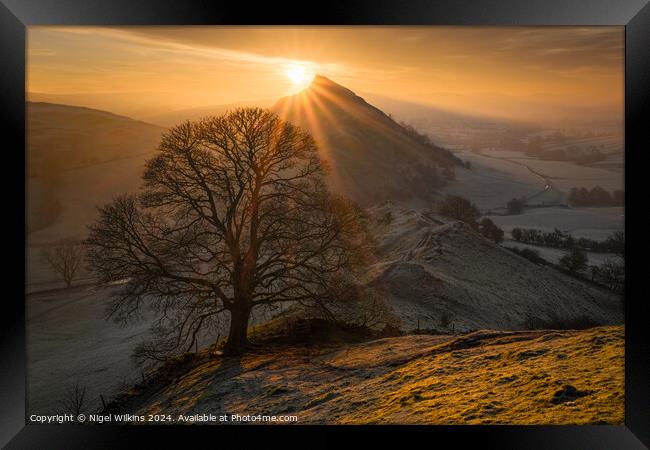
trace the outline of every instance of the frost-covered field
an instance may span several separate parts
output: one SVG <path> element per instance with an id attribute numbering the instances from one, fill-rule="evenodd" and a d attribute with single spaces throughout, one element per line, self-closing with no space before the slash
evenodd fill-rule
<path id="1" fill-rule="evenodd" d="M 562 149 L 573 146 L 583 148 L 589 148 L 594 146 L 604 153 L 623 153 L 624 137 L 619 134 L 611 134 L 613 135 L 578 138 L 570 138 L 564 142 L 546 143 L 543 150 L 548 151 Z"/>
<path id="2" fill-rule="evenodd" d="M 613 154 L 608 156 L 605 160 L 589 164 L 590 167 L 596 167 L 616 169 L 621 170 L 624 166 L 624 154 L 620 153 L 621 154 Z"/>
<path id="3" fill-rule="evenodd" d="M 460 158 L 471 163 L 471 170 L 458 169 L 456 181 L 444 191 L 471 198 L 480 208 L 495 208 L 504 204 L 513 197 L 529 197 L 543 190 L 549 180 L 558 200 L 565 201 L 571 187 L 582 187 L 591 188 L 597 185 L 611 191 L 624 188 L 624 175 L 623 154 L 611 154 L 606 160 L 585 166 L 566 161 L 553 161 L 541 160 L 524 156 L 520 153 L 495 149 L 483 149 L 480 153 L 465 151 L 455 152 Z"/>
<path id="4" fill-rule="evenodd" d="M 108 400 L 123 383 L 132 384 L 141 376 L 129 357 L 135 344 L 145 336 L 149 325 L 146 321 L 137 325 L 123 328 L 116 324 L 104 319 L 104 303 L 107 297 L 108 290 L 88 286 L 29 295 L 26 299 L 28 376 L 27 400 L 29 413 L 71 413 L 61 409 L 60 402 L 66 391 L 75 383 L 87 388 L 86 397 L 90 411 L 101 406 L 100 393 Z"/>
<path id="5" fill-rule="evenodd" d="M 26 292 L 30 293 L 47 290 L 64 288 L 65 284 L 49 266 L 43 259 L 42 254 L 45 245 L 28 245 L 25 250 L 26 264 Z M 82 264 L 78 271 L 73 284 L 77 285 L 87 283 L 91 281 Z"/>
<path id="6" fill-rule="evenodd" d="M 125 386 L 130 386 L 141 380 L 142 374 L 131 358 L 134 347 L 148 336 L 151 317 L 145 317 L 139 322 L 125 327 L 105 319 L 105 306 L 111 288 L 88 285 L 63 289 L 53 289 L 49 291 L 29 294 L 26 298 L 26 312 L 28 371 L 28 409 L 30 413 L 41 414 L 71 412 L 61 410 L 60 402 L 67 390 L 75 383 L 87 389 L 86 396 L 88 412 L 101 407 L 100 393 L 107 401 Z M 251 323 L 256 324 L 271 319 L 268 311 L 254 311 Z M 203 348 L 213 343 L 215 338 L 204 337 L 197 347 Z M 221 330 L 214 331 L 224 337 L 228 320 L 225 316 Z"/>
<path id="7" fill-rule="evenodd" d="M 490 217 L 498 226 L 508 233 L 514 228 L 533 228 L 548 231 L 558 228 L 563 231 L 568 232 L 577 238 L 581 237 L 599 240 L 606 239 L 613 231 L 620 231 L 624 229 L 624 207 L 594 208 L 572 208 L 550 207 L 544 208 L 529 209 L 518 215 L 499 216 L 495 215 Z"/>
<path id="8" fill-rule="evenodd" d="M 492 149 L 482 150 L 483 154 L 467 151 L 456 152 L 459 157 L 471 163 L 471 170 L 461 169 L 457 171 L 456 180 L 443 192 L 468 198 L 484 211 L 504 207 L 511 198 L 529 197 L 531 203 L 550 202 L 566 202 L 568 191 L 575 186 L 584 186 L 588 188 L 599 185 L 608 190 L 624 189 L 622 154 L 613 155 L 604 162 L 605 167 L 587 167 L 568 162 L 546 161 L 523 157 L 517 153 Z M 577 208 L 548 207 L 527 209 L 523 214 L 506 216 L 496 215 L 489 217 L 499 226 L 509 233 L 514 227 L 533 228 L 549 231 L 557 228 L 570 233 L 575 237 L 584 237 L 600 240 L 604 239 L 613 232 L 624 229 L 624 207 L 590 208 L 583 207 Z M 544 191 L 546 183 L 545 176 L 552 185 L 552 189 Z M 538 174 L 527 170 L 526 165 Z"/>
<path id="9" fill-rule="evenodd" d="M 531 245 L 518 242 L 507 238 L 502 244 L 503 246 L 508 247 L 528 248 L 537 251 L 541 257 L 550 262 L 558 265 L 560 259 L 568 252 L 566 250 L 554 248 Z M 608 260 L 615 260 L 617 259 L 616 255 L 603 253 L 587 252 L 588 260 L 588 264 L 600 266 Z"/>
<path id="10" fill-rule="evenodd" d="M 480 209 L 489 209 L 501 207 L 514 197 L 529 197 L 543 190 L 545 184 L 541 178 L 532 173 L 524 167 L 505 160 L 490 158 L 474 153 L 466 151 L 457 153 L 460 158 L 471 163 L 471 169 L 456 169 L 456 180 L 444 189 L 443 193 L 458 195 L 471 199 Z"/>
<path id="11" fill-rule="evenodd" d="M 513 161 L 518 161 L 524 163 L 533 169 L 551 178 L 554 186 L 558 189 L 567 192 L 573 187 L 582 187 L 591 188 L 597 185 L 611 191 L 619 189 L 624 189 L 624 180 L 622 167 L 617 168 L 608 168 L 585 166 L 581 166 L 574 163 L 561 161 L 550 161 L 527 158 L 512 158 Z"/>

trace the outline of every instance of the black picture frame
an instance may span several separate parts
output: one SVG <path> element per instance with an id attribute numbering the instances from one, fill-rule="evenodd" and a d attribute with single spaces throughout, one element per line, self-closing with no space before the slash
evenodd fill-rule
<path id="1" fill-rule="evenodd" d="M 650 8 L 647 0 L 616 1 L 612 0 L 462 0 L 397 2 L 388 0 L 360 0 L 332 3 L 290 3 L 210 2 L 203 0 L 110 0 L 0 0 L 0 123 L 3 138 L 2 182 L 5 204 L 3 225 L 6 244 L 6 274 L 0 315 L 2 319 L 0 357 L 0 444 L 9 448 L 122 448 L 134 444 L 134 440 L 146 440 L 148 448 L 163 442 L 165 447 L 202 435 L 215 444 L 243 431 L 250 436 L 269 433 L 270 437 L 310 433 L 315 427 L 182 427 L 47 425 L 26 425 L 25 390 L 25 249 L 24 200 L 25 178 L 25 63 L 26 27 L 34 25 L 225 25 L 229 24 L 310 25 L 492 25 L 496 26 L 551 25 L 617 25 L 625 27 L 625 117 L 626 266 L 625 426 L 478 426 L 372 427 L 369 434 L 375 439 L 383 439 L 389 432 L 409 441 L 424 439 L 434 445 L 450 439 L 457 445 L 472 444 L 483 448 L 518 449 L 619 449 L 634 449 L 650 446 L 650 353 L 647 329 L 649 299 L 644 285 L 648 266 L 643 260 L 648 240 L 643 198 L 644 153 L 650 152 L 648 112 L 650 108 Z M 314 430 L 319 442 L 332 444 L 350 432 L 368 431 L 368 427 L 327 427 Z"/>

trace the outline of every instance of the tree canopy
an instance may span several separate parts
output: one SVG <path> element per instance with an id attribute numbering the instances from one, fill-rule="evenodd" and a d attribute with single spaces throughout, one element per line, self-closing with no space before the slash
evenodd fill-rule
<path id="1" fill-rule="evenodd" d="M 202 327 L 211 326 L 223 311 L 230 314 L 230 327 L 225 351 L 235 354 L 244 350 L 250 313 L 254 307 L 289 302 L 327 304 L 340 289 L 329 289 L 334 285 L 340 286 L 354 268 L 362 264 L 367 244 L 359 209 L 344 199 L 327 191 L 324 172 L 314 140 L 302 129 L 280 119 L 271 112 L 257 108 L 243 108 L 222 116 L 177 125 L 163 135 L 157 155 L 147 162 L 142 191 L 137 195 L 124 195 L 100 208 L 100 217 L 91 227 L 87 242 L 89 267 L 104 282 L 124 281 L 122 287 L 115 292 L 109 312 L 119 319 L 127 320 L 146 303 L 159 313 L 157 348 L 167 351 L 184 346 L 190 349 Z"/>

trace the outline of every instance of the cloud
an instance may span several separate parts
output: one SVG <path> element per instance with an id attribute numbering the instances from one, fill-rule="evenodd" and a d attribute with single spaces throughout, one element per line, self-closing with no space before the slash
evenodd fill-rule
<path id="1" fill-rule="evenodd" d="M 58 32 L 108 38 L 118 43 L 127 44 L 130 51 L 139 52 L 150 55 L 156 53 L 160 56 L 177 57 L 175 61 L 189 61 L 193 58 L 198 58 L 202 61 L 216 61 L 244 65 L 249 69 L 256 67 L 282 67 L 296 63 L 309 66 L 316 66 L 316 62 L 305 60 L 299 60 L 283 57 L 267 56 L 250 52 L 241 51 L 205 45 L 189 44 L 170 39 L 152 37 L 131 31 L 127 28 L 122 29 L 98 27 L 66 27 L 54 29 Z"/>
<path id="2" fill-rule="evenodd" d="M 36 57 L 43 57 L 56 56 L 57 52 L 53 50 L 45 48 L 29 48 L 28 51 L 29 56 Z"/>
<path id="3" fill-rule="evenodd" d="M 623 60 L 624 42 L 623 31 L 621 27 L 601 27 L 579 28 L 553 27 L 540 27 L 499 33 L 493 43 L 495 52 L 516 60 L 555 70 L 560 69 L 575 69 L 587 67 L 608 70 L 612 69 L 612 60 L 616 59 Z"/>

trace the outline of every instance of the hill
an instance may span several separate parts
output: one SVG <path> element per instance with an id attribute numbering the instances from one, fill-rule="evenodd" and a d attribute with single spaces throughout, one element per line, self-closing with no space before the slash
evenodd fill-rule
<path id="1" fill-rule="evenodd" d="M 163 129 L 154 125 L 104 111 L 88 108 L 47 103 L 27 102 L 28 155 L 28 176 L 46 176 L 51 173 L 59 173 L 103 162 L 136 156 L 151 151 L 152 142 L 156 144 Z"/>
<path id="2" fill-rule="evenodd" d="M 28 219 L 29 233 L 57 225 L 54 234 L 63 236 L 81 233 L 95 211 L 95 206 L 107 201 L 117 193 L 137 187 L 145 159 L 152 154 L 159 142 L 163 128 L 107 112 L 88 108 L 44 103 L 28 102 L 27 107 L 27 135 Z"/>
<path id="3" fill-rule="evenodd" d="M 210 116 L 219 116 L 231 110 L 242 107 L 248 107 L 255 106 L 263 108 L 267 108 L 273 105 L 274 100 L 258 100 L 260 101 L 231 103 L 229 104 L 215 105 L 178 110 L 146 116 L 145 118 L 148 122 L 167 127 L 170 127 L 187 120 L 195 121 Z"/>
<path id="4" fill-rule="evenodd" d="M 421 211 L 409 210 L 388 203 L 370 209 L 370 229 L 379 245 L 380 259 L 372 268 L 375 279 L 369 284 L 392 310 L 403 330 L 436 329 L 445 332 L 490 329 L 568 328 L 623 323 L 623 309 L 619 295 L 569 276 L 551 267 L 538 265 L 486 239 L 462 223 Z"/>
<path id="5" fill-rule="evenodd" d="M 624 332 L 621 326 L 574 331 L 477 332 L 457 337 L 416 335 L 337 345 L 272 347 L 236 358 L 211 357 L 208 351 L 164 367 L 108 406 L 111 413 L 126 412 L 139 415 L 158 414 L 170 415 L 175 424 L 192 423 L 179 421 L 179 416 L 191 417 L 196 414 L 258 415 L 294 416 L 299 424 L 622 424 L 624 419 Z"/>
<path id="6" fill-rule="evenodd" d="M 298 94 L 280 100 L 271 108 L 283 118 L 304 127 L 310 131 L 320 146 L 323 160 L 331 167 L 330 180 L 331 188 L 365 205 L 389 199 L 396 200 L 430 200 L 435 194 L 437 188 L 446 184 L 453 175 L 454 166 L 460 162 L 452 153 L 427 141 L 413 130 L 403 126 L 350 90 L 318 74 L 309 87 Z"/>

